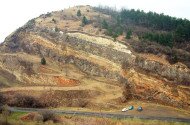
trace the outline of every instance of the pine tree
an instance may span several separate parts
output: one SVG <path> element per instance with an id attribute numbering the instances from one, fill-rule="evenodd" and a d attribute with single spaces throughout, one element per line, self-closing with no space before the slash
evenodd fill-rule
<path id="1" fill-rule="evenodd" d="M 41 63 L 42 65 L 46 65 L 46 61 L 44 57 L 41 59 Z"/>
<path id="2" fill-rule="evenodd" d="M 105 21 L 107 20 L 103 20 L 102 24 L 102 28 L 107 29 L 108 29 L 108 23 Z"/>
<path id="3" fill-rule="evenodd" d="M 131 29 L 127 31 L 126 39 L 131 39 L 132 31 Z"/>
<path id="4" fill-rule="evenodd" d="M 77 16 L 80 17 L 81 15 L 81 11 L 79 9 L 77 12 Z"/>
<path id="5" fill-rule="evenodd" d="M 82 20 L 82 24 L 85 25 L 89 22 L 88 21 L 86 17 L 84 16 Z"/>

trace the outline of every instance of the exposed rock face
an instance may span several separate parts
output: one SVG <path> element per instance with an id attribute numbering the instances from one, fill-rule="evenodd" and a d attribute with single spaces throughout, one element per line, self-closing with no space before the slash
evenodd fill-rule
<path id="1" fill-rule="evenodd" d="M 158 62 L 153 61 L 149 61 L 142 58 L 136 58 L 136 66 L 137 66 L 142 69 L 148 71 L 152 73 L 157 74 L 170 80 L 180 82 L 177 84 L 179 84 L 183 81 L 188 81 L 186 82 L 190 81 L 190 72 L 185 70 L 179 69 L 178 69 L 175 67 L 170 67 L 162 64 Z"/>
<path id="2" fill-rule="evenodd" d="M 2 69 L 0 69 L 0 74 L 1 78 L 0 81 L 0 87 L 5 86 L 10 86 L 10 84 L 15 85 L 13 84 L 20 82 L 18 81 L 17 81 L 16 77 L 14 77 L 16 76 L 7 71 Z"/>
<path id="3" fill-rule="evenodd" d="M 13 71 L 11 78 L 15 80 L 16 79 L 21 82 L 26 84 L 29 83 L 28 78 L 32 78 L 31 84 L 40 83 L 40 76 L 35 68 L 40 64 L 35 63 L 39 61 L 42 56 L 62 65 L 67 64 L 75 65 L 81 71 L 91 76 L 99 76 L 118 81 L 126 85 L 124 89 L 124 95 L 127 100 L 132 98 L 137 99 L 154 101 L 175 106 L 182 105 L 186 106 L 189 105 L 190 92 L 179 89 L 175 82 L 181 83 L 185 81 L 189 83 L 190 79 L 190 71 L 176 68 L 176 67 L 169 66 L 153 61 L 149 61 L 139 57 L 127 46 L 118 41 L 115 41 L 110 38 L 98 36 L 77 30 L 75 31 L 68 31 L 64 28 L 60 26 L 60 31 L 56 31 L 52 28 L 55 24 L 45 26 L 39 21 L 47 20 L 47 22 L 51 16 L 40 17 L 31 21 L 26 25 L 18 30 L 12 35 L 7 38 L 4 43 L 1 44 L 0 51 L 4 54 L 0 59 L 1 63 L 1 67 L 6 68 L 9 73 Z M 123 68 L 124 63 L 130 64 L 130 67 Z M 14 54 L 17 53 L 21 55 L 25 54 L 26 55 L 22 58 Z M 130 83 L 126 83 L 127 79 Z"/>

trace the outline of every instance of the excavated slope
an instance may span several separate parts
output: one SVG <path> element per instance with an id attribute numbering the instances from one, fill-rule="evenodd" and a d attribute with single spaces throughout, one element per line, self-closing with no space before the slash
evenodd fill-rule
<path id="1" fill-rule="evenodd" d="M 97 26 L 99 19 L 107 19 L 111 18 L 107 15 L 96 12 L 91 6 L 80 6 L 61 11 L 49 13 L 41 16 L 30 21 L 25 25 L 7 37 L 0 47 L 1 52 L 0 61 L 0 74 L 1 72 L 0 86 L 6 86 L 23 85 L 27 86 L 44 85 L 61 85 L 60 81 L 63 81 L 67 78 L 63 77 L 66 73 L 66 65 L 71 65 L 77 68 L 80 73 L 91 77 L 96 76 L 103 77 L 125 85 L 122 100 L 125 101 L 129 99 L 134 99 L 150 101 L 174 106 L 178 106 L 188 108 L 190 105 L 190 90 L 188 86 L 185 87 L 176 83 L 184 81 L 189 82 L 190 80 L 190 73 L 189 69 L 184 69 L 158 62 L 154 60 L 148 60 L 137 54 L 128 46 L 123 44 L 124 41 L 115 41 L 107 36 L 104 35 L 102 29 L 101 32 Z M 81 18 L 76 16 L 76 13 L 78 9 L 91 21 L 87 26 L 81 26 Z M 43 67 L 40 63 L 40 60 L 43 56 L 47 59 L 47 65 Z M 81 77 L 73 75 L 78 80 Z M 71 84 L 75 85 L 80 84 L 77 82 Z M 63 86 L 68 86 L 64 84 Z"/>

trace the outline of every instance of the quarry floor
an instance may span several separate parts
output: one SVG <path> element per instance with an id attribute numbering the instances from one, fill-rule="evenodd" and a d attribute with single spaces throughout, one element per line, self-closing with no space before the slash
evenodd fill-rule
<path id="1" fill-rule="evenodd" d="M 85 96 L 87 100 L 91 103 L 85 107 L 75 106 L 67 106 L 63 105 L 53 109 L 59 110 L 64 110 L 68 111 L 68 110 L 88 112 L 103 113 L 112 113 L 128 115 L 136 117 L 157 117 L 157 118 L 161 117 L 168 118 L 166 117 L 173 118 L 182 118 L 186 119 L 190 118 L 190 111 L 162 105 L 157 104 L 149 102 L 145 102 L 136 100 L 130 100 L 122 104 L 121 99 L 123 91 L 122 89 L 122 85 L 114 81 L 99 77 L 92 77 L 84 73 L 73 67 L 68 67 L 69 71 L 64 70 L 60 71 L 57 68 L 55 72 L 55 67 L 51 68 L 52 67 L 41 66 L 39 74 L 49 77 L 55 77 L 56 85 L 29 85 L 15 86 L 4 88 L 0 88 L 0 93 L 11 94 L 18 93 L 24 95 L 35 96 L 37 97 L 44 93 L 49 91 L 53 92 L 57 91 L 66 92 L 71 95 L 73 99 L 77 99 L 78 95 Z M 127 112 L 120 112 L 124 108 L 129 106 L 132 105 L 136 108 L 135 109 Z M 141 112 L 136 111 L 137 106 L 143 106 L 143 111 Z M 85 95 L 86 90 L 92 94 L 89 97 Z M 49 101 L 55 97 L 50 97 L 48 101 Z M 65 67 L 62 69 L 66 69 Z M 51 109 L 53 108 L 49 108 L 47 109 Z"/>
<path id="2" fill-rule="evenodd" d="M 0 88 L 0 92 L 4 93 L 11 92 L 11 93 L 15 92 L 25 94 L 38 96 L 39 92 L 43 91 L 44 92 L 51 90 L 52 91 L 57 91 L 55 90 L 63 91 L 67 91 L 71 90 L 74 91 L 81 90 L 83 91 L 88 90 L 92 91 L 96 91 L 100 94 L 95 95 L 95 97 L 90 97 L 90 102 L 94 104 L 94 105 L 89 106 L 85 107 L 72 107 L 62 106 L 52 109 L 61 110 L 70 110 L 82 112 L 86 112 L 107 113 L 112 113 L 128 115 L 136 117 L 161 117 L 168 118 L 166 117 L 173 118 L 182 118 L 186 119 L 190 118 L 190 111 L 185 110 L 157 104 L 149 102 L 145 102 L 134 100 L 127 101 L 126 103 L 121 103 L 119 100 L 120 97 L 122 97 L 122 87 L 117 85 L 118 84 L 113 84 L 105 83 L 101 78 L 93 79 L 89 78 L 85 78 L 82 80 L 83 82 L 76 86 L 71 87 L 41 86 L 20 87 Z M 130 111 L 125 112 L 121 112 L 122 109 L 131 105 L 132 105 L 136 108 L 135 109 Z M 144 111 L 140 112 L 136 111 L 137 106 L 142 106 Z"/>

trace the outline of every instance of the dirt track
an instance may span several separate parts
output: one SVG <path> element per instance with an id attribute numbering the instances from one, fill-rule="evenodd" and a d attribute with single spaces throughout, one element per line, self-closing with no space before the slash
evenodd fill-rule
<path id="1" fill-rule="evenodd" d="M 36 91 L 51 90 L 78 90 L 79 88 L 78 86 L 70 87 L 57 87 L 43 86 L 45 87 L 41 86 L 34 86 L 36 87 L 33 86 L 31 87 L 16 87 L 6 88 L 0 89 L 0 92 L 4 92 L 15 91 Z M 81 91 L 82 90 L 86 90 L 84 88 L 80 88 Z"/>
<path id="2" fill-rule="evenodd" d="M 104 84 L 100 81 L 98 81 L 90 79 L 86 79 L 82 82 L 84 83 L 77 86 L 67 87 L 48 86 L 38 86 L 20 87 L 14 87 L 6 88 L 2 88 L 1 87 L 0 92 L 6 93 L 4 92 L 10 92 L 27 91 L 52 91 L 59 90 L 63 91 L 76 90 L 92 90 L 99 91 L 101 94 L 95 98 L 94 103 L 102 103 L 109 102 L 111 100 L 116 99 L 122 96 L 122 91 L 120 87 L 114 85 Z M 92 84 L 89 84 L 90 83 Z"/>

